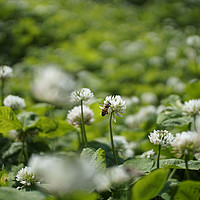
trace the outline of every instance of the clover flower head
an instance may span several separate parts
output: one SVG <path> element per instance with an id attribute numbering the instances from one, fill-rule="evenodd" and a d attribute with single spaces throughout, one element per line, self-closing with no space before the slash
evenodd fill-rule
<path id="1" fill-rule="evenodd" d="M 154 130 L 154 132 L 151 132 L 148 137 L 149 137 L 150 142 L 154 144 L 155 145 L 160 145 L 164 147 L 169 147 L 174 139 L 174 137 L 171 133 L 166 130 Z"/>
<path id="2" fill-rule="evenodd" d="M 3 104 L 7 107 L 9 107 L 13 109 L 14 110 L 21 109 L 25 107 L 26 105 L 24 99 L 18 96 L 10 95 L 9 95 L 4 99 Z"/>
<path id="3" fill-rule="evenodd" d="M 71 93 L 71 98 L 70 96 L 71 102 L 74 102 L 87 101 L 93 98 L 94 96 L 94 95 L 91 91 L 90 89 L 86 88 L 82 88 L 77 90 L 76 90 Z"/>
<path id="4" fill-rule="evenodd" d="M 31 168 L 32 167 L 29 167 L 25 166 L 27 167 L 23 168 L 19 171 L 18 172 L 16 176 L 16 180 L 18 181 L 25 186 L 30 186 L 35 183 L 36 183 L 36 178 L 34 173 Z"/>
<path id="5" fill-rule="evenodd" d="M 154 150 L 152 149 L 150 150 L 145 152 L 139 157 L 144 158 L 153 158 L 153 157 L 155 154 Z"/>
<path id="6" fill-rule="evenodd" d="M 115 149 L 121 156 L 125 158 L 129 158 L 133 156 L 134 154 L 134 152 L 124 136 L 114 136 L 113 141 L 114 139 L 114 143 Z"/>
<path id="7" fill-rule="evenodd" d="M 189 153 L 194 154 L 200 152 L 200 135 L 198 133 L 189 131 L 187 132 L 177 133 L 175 138 L 173 142 L 172 141 L 173 152 L 176 153 L 177 157 L 181 157 L 184 154 L 188 155 Z"/>
<path id="8" fill-rule="evenodd" d="M 104 107 L 109 104 L 111 105 L 109 106 L 108 111 L 109 115 L 112 111 L 113 115 L 113 118 L 116 123 L 115 116 L 116 115 L 121 117 L 123 116 L 119 113 L 124 113 L 124 111 L 126 108 L 126 102 L 123 100 L 122 99 L 120 95 L 113 96 L 111 95 L 112 96 L 107 96 L 104 102 Z"/>
<path id="9" fill-rule="evenodd" d="M 188 36 L 186 40 L 186 44 L 189 46 L 196 47 L 200 47 L 200 37 L 197 35 L 191 35 L 189 36 Z"/>
<path id="10" fill-rule="evenodd" d="M 182 110 L 183 110 L 183 114 L 186 115 L 194 115 L 200 113 L 200 99 L 192 99 L 194 100 L 189 100 L 189 101 L 184 103 Z"/>
<path id="11" fill-rule="evenodd" d="M 5 66 L 0 66 L 0 79 L 5 79 L 3 80 L 8 79 L 13 77 L 13 69 L 11 67 L 4 65 Z"/>
<path id="12" fill-rule="evenodd" d="M 67 117 L 67 120 L 69 124 L 74 126 L 78 128 L 81 124 L 81 106 L 75 106 L 73 109 L 69 110 Z M 92 110 L 88 107 L 84 105 L 83 106 L 83 111 L 84 119 L 84 123 L 88 125 L 92 125 L 90 124 L 92 123 L 94 119 L 93 118 L 94 114 Z"/>
<path id="13" fill-rule="evenodd" d="M 76 86 L 76 82 L 73 76 L 60 68 L 59 66 L 51 64 L 48 65 L 40 68 L 36 70 L 33 77 L 32 88 L 31 87 L 34 97 L 39 100 L 47 102 L 53 104 L 66 106 L 70 103 L 67 100 L 72 91 L 74 90 Z"/>

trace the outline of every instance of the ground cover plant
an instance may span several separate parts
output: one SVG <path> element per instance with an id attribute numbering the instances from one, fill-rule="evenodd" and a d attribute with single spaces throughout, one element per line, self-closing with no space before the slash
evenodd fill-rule
<path id="1" fill-rule="evenodd" d="M 200 89 L 200 61 L 199 57 L 200 39 L 199 31 L 200 5 L 198 1 L 156 1 L 118 0 L 106 1 L 72 0 L 44 1 L 22 0 L 18 1 L 6 0 L 0 0 L 0 102 L 0 199 L 5 200 L 21 199 L 34 200 L 85 200 L 128 200 L 173 199 L 177 200 L 200 199 Z"/>

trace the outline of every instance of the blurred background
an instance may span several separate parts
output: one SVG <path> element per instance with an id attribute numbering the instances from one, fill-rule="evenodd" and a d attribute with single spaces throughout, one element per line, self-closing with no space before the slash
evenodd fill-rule
<path id="1" fill-rule="evenodd" d="M 41 102 L 45 102 L 55 105 L 54 116 L 65 120 L 68 109 L 72 107 L 68 101 L 69 94 L 75 89 L 83 87 L 90 88 L 97 99 L 103 100 L 108 95 L 120 94 L 127 101 L 127 109 L 123 119 L 119 118 L 119 123 L 125 120 L 125 126 L 116 128 L 115 132 L 125 136 L 130 140 L 136 140 L 144 136 L 155 127 L 156 116 L 160 109 L 159 105 L 161 100 L 172 94 L 177 94 L 184 100 L 200 97 L 200 84 L 199 80 L 200 74 L 200 1 L 196 0 L 101 0 L 83 0 L 16 0 L 0 0 L 0 65 L 10 65 L 14 71 L 14 78 L 6 84 L 6 95 L 11 94 L 25 98 L 28 107 Z M 106 134 L 102 127 L 108 125 L 102 122 L 102 118 L 97 104 L 91 106 L 95 112 L 97 129 L 88 128 L 89 140 Z M 140 135 L 129 134 L 129 131 L 142 133 Z"/>

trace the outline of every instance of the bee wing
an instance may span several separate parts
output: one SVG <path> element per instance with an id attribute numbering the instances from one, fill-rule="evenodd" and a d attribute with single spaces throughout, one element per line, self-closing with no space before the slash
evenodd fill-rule
<path id="1" fill-rule="evenodd" d="M 98 107 L 101 109 L 105 108 L 102 106 L 105 104 L 99 103 L 100 106 Z"/>

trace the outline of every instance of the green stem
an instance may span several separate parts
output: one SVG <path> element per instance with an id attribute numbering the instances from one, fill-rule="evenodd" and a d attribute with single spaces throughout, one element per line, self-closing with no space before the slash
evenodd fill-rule
<path id="1" fill-rule="evenodd" d="M 172 178 L 175 173 L 177 169 L 173 169 L 168 178 L 168 180 Z"/>
<path id="2" fill-rule="evenodd" d="M 197 132 L 196 121 L 196 115 L 193 116 L 194 127 L 194 131 Z"/>
<path id="3" fill-rule="evenodd" d="M 80 135 L 78 131 L 77 133 L 79 144 L 79 148 L 81 149 L 85 146 L 84 141 L 83 133 L 82 128 L 83 127 L 79 127 L 81 128 Z M 80 136 L 81 133 L 81 138 Z M 81 140 L 82 140 L 82 141 L 81 142 Z"/>
<path id="4" fill-rule="evenodd" d="M 186 179 L 189 180 L 190 178 L 188 165 L 188 161 L 189 155 L 187 154 L 185 154 L 185 164 L 186 170 L 185 171 Z"/>
<path id="5" fill-rule="evenodd" d="M 3 107 L 4 95 L 4 87 L 5 83 L 4 85 L 4 79 L 1 79 L 1 104 Z"/>
<path id="6" fill-rule="evenodd" d="M 160 143 L 158 147 L 157 160 L 157 168 L 159 168 L 159 164 L 160 156 L 161 147 Z"/>
<path id="7" fill-rule="evenodd" d="M 111 111 L 109 123 L 110 135 L 111 144 L 114 158 L 115 164 L 116 165 L 118 165 L 117 156 L 116 158 L 116 153 L 114 145 L 113 137 L 112 128 L 112 117 L 113 113 Z"/>
<path id="8" fill-rule="evenodd" d="M 83 102 L 81 99 L 81 122 L 82 132 L 84 139 L 84 143 L 83 141 L 84 147 L 88 147 L 87 140 L 86 132 L 85 129 L 84 120 L 83 107 Z"/>

